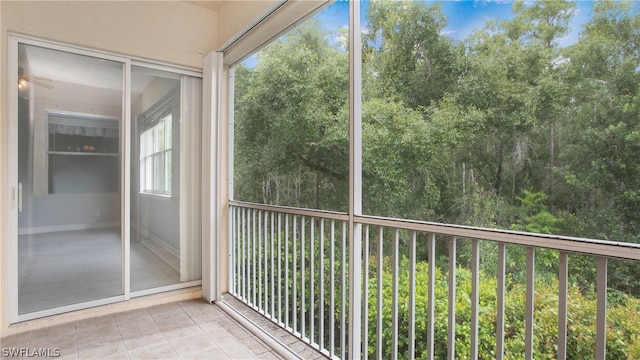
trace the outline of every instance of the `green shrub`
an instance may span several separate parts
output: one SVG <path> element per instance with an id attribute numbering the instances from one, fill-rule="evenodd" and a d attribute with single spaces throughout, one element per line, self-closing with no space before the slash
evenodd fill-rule
<path id="1" fill-rule="evenodd" d="M 609 303 L 607 318 L 607 359 L 629 359 L 640 358 L 640 300 L 621 293 L 616 293 L 617 300 Z M 571 284 L 569 291 L 567 336 L 568 340 L 567 357 L 573 359 L 592 359 L 595 355 L 596 296 L 593 287 L 583 289 Z M 534 358 L 539 359 L 557 359 L 558 313 L 558 280 L 546 277 L 535 281 L 534 312 Z M 384 259 L 383 283 L 382 329 L 377 329 L 377 293 L 376 264 L 372 263 L 369 283 L 368 312 L 368 354 L 374 358 L 389 358 L 392 347 L 392 306 L 393 288 L 392 265 L 390 259 Z M 525 347 L 525 284 L 516 282 L 508 284 L 505 295 L 505 359 L 522 359 Z M 497 300 L 496 293 L 497 279 L 480 271 L 478 349 L 480 359 L 493 359 L 496 355 L 496 312 Z M 471 286 L 471 271 L 459 267 L 456 271 L 456 359 L 466 359 L 470 358 Z M 415 358 L 422 359 L 427 357 L 428 297 L 428 263 L 419 261 L 416 265 L 416 275 Z M 434 352 L 436 358 L 445 358 L 447 354 L 448 308 L 448 290 L 447 273 L 436 267 L 435 284 Z M 400 359 L 408 357 L 409 281 L 409 261 L 402 257 L 398 274 L 398 351 Z M 376 337 L 379 330 L 382 334 L 382 354 L 377 354 Z"/>

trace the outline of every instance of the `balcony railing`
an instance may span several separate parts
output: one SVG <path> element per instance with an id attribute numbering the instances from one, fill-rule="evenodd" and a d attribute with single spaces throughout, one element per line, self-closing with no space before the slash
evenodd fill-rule
<path id="1" fill-rule="evenodd" d="M 490 351 L 493 358 L 504 359 L 508 323 L 513 320 L 507 307 L 518 306 L 514 300 L 506 297 L 509 290 L 520 285 L 524 290 L 524 326 L 523 353 L 515 357 L 529 359 L 535 358 L 535 322 L 536 298 L 536 252 L 558 261 L 550 265 L 547 259 L 544 265 L 553 269 L 557 283 L 556 306 L 557 318 L 557 358 L 567 358 L 570 293 L 569 260 L 574 258 L 594 262 L 596 296 L 594 356 L 598 359 L 606 358 L 607 342 L 607 305 L 608 263 L 610 259 L 630 260 L 633 266 L 640 265 L 640 246 L 635 244 L 523 233 L 368 216 L 354 216 L 353 221 L 362 237 L 361 304 L 357 319 L 349 319 L 349 215 L 341 213 L 234 202 L 230 206 L 230 292 L 237 298 L 332 358 L 382 358 L 415 357 L 479 358 L 482 352 Z M 348 324 L 356 321 L 361 330 L 362 354 L 350 354 Z M 489 300 L 481 299 L 482 273 L 495 274 L 495 285 Z M 480 333 L 482 319 L 490 308 L 493 334 Z M 468 319 L 467 336 L 461 336 L 461 318 Z M 462 298 L 456 294 L 463 285 L 470 296 Z M 465 312 L 457 311 L 460 301 L 468 302 Z M 446 293 L 439 291 L 437 284 L 445 283 Z M 487 351 L 487 337 L 492 339 L 491 349 Z M 506 260 L 524 258 L 523 264 Z M 520 268 L 521 278 L 514 272 Z"/>

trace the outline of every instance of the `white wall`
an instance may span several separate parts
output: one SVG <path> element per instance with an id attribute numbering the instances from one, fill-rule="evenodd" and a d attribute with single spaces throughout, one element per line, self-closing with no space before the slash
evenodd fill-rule
<path id="1" fill-rule="evenodd" d="M 32 118 L 28 123 L 34 124 L 30 132 L 31 139 L 19 143 L 21 153 L 27 154 L 27 164 L 19 164 L 26 167 L 31 176 L 19 177 L 23 183 L 23 212 L 19 214 L 19 233 L 26 233 L 70 230 L 75 228 L 103 226 L 118 223 L 120 219 L 120 194 L 115 192 L 111 193 L 65 193 L 49 194 L 48 171 L 54 165 L 47 162 L 48 126 L 47 111 L 72 112 L 120 118 L 122 113 L 122 91 L 118 91 L 56 81 L 52 81 L 52 88 L 34 86 L 31 92 Z M 76 158 L 74 162 L 81 160 L 98 161 L 103 160 L 114 161 L 116 158 Z M 70 173 L 66 175 L 68 185 L 73 186 L 75 176 Z M 28 119 L 20 119 L 22 125 Z M 73 172 L 73 166 L 66 169 Z M 102 178 L 97 180 L 114 180 Z M 33 178 L 33 183 L 29 182 Z"/>

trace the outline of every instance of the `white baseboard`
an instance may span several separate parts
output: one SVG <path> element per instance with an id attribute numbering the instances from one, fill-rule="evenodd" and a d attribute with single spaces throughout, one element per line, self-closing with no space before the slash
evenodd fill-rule
<path id="1" fill-rule="evenodd" d="M 174 256 L 179 257 L 179 249 L 175 249 L 162 239 L 146 230 L 147 229 L 140 228 L 139 231 L 142 236 L 141 242 L 147 239 L 152 241 L 169 253 Z"/>
<path id="2" fill-rule="evenodd" d="M 156 236 L 142 229 L 141 234 L 143 238 L 140 242 L 141 246 L 142 245 L 161 259 L 175 270 L 180 272 L 180 261 L 179 252 L 176 251 L 169 246 L 163 241 Z"/>
<path id="3" fill-rule="evenodd" d="M 56 225 L 35 227 L 21 228 L 18 231 L 18 235 L 29 235 L 47 233 L 55 232 L 74 231 L 80 231 L 85 230 L 118 227 L 120 226 L 120 221 L 113 221 L 109 222 L 102 222 L 83 224 L 70 224 Z"/>

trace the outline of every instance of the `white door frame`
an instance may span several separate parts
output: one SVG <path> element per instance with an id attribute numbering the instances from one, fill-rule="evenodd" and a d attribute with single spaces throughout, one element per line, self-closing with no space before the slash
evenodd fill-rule
<path id="1" fill-rule="evenodd" d="M 128 300 L 132 297 L 142 296 L 201 284 L 200 280 L 161 287 L 132 293 L 130 287 L 130 206 L 131 176 L 130 172 L 131 160 L 131 131 L 129 127 L 131 123 L 131 68 L 132 64 L 160 70 L 165 70 L 184 75 L 202 77 L 202 73 L 195 69 L 167 65 L 146 60 L 78 47 L 16 34 L 8 34 L 8 104 L 7 104 L 9 119 L 7 136 L 8 144 L 8 183 L 6 188 L 8 201 L 7 232 L 7 261 L 8 265 L 7 282 L 7 317 L 10 324 L 82 309 Z M 12 85 L 18 83 L 18 44 L 25 44 L 118 62 L 123 65 L 123 85 L 122 112 L 120 125 L 121 183 L 121 217 L 122 273 L 122 295 L 19 315 L 18 310 L 18 209 L 21 195 L 18 186 L 18 87 Z M 203 274 L 207 271 L 203 265 Z"/>

